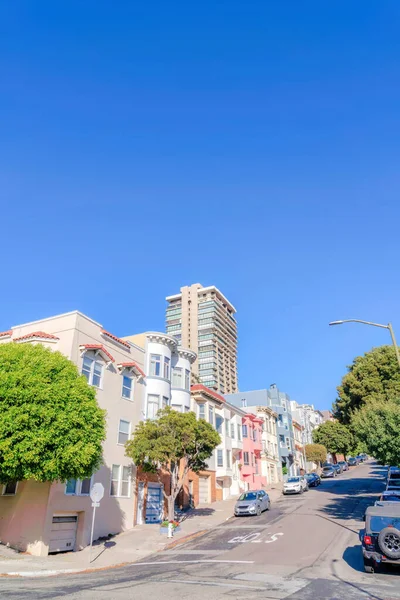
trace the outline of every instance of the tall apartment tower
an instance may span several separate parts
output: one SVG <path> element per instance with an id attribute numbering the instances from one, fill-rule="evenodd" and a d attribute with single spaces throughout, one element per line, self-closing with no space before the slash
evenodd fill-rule
<path id="1" fill-rule="evenodd" d="M 192 373 L 198 376 L 200 383 L 223 394 L 235 393 L 238 389 L 237 370 L 237 327 L 235 317 L 236 310 L 226 297 L 214 286 L 205 287 L 197 283 L 190 286 L 182 287 L 179 294 L 173 295 L 166 298 L 168 305 L 166 311 L 166 329 L 167 333 L 177 338 L 180 344 L 196 352 L 197 358 L 192 367 Z"/>

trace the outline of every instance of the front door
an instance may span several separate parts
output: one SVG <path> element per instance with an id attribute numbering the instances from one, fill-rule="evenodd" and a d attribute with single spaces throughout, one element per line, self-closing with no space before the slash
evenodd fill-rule
<path id="1" fill-rule="evenodd" d="M 160 523 L 162 519 L 163 511 L 163 498 L 161 486 L 160 484 L 150 483 L 149 482 L 147 491 L 146 512 L 146 523 Z"/>
<path id="2" fill-rule="evenodd" d="M 206 503 L 206 504 L 210 502 L 210 477 L 208 476 L 199 476 L 199 503 L 201 504 Z"/>

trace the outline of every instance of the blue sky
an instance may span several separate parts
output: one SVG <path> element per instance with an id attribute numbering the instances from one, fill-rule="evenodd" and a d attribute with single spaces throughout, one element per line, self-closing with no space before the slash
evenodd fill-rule
<path id="1" fill-rule="evenodd" d="M 327 409 L 335 397 L 335 387 L 354 356 L 390 340 L 386 331 L 357 325 L 328 328 L 329 320 L 351 317 L 392 323 L 400 336 L 399 228 L 400 210 L 399 142 L 400 126 L 400 7 L 398 2 L 244 1 L 190 3 L 186 2 L 16 1 L 0 7 L 0 172 L 2 273 L 0 295 L 0 331 L 17 324 L 77 308 L 119 335 L 164 328 L 165 296 L 177 292 L 181 286 L 195 282 L 219 287 L 236 306 L 239 331 L 239 383 L 242 390 L 263 388 L 274 382 L 295 399 Z"/>

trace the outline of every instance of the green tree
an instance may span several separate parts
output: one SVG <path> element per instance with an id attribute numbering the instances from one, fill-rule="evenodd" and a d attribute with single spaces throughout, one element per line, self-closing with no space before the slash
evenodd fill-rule
<path id="1" fill-rule="evenodd" d="M 353 435 L 348 427 L 336 421 L 328 421 L 321 424 L 313 433 L 313 441 L 318 444 L 322 444 L 331 454 L 336 455 L 336 453 L 341 453 L 345 455 L 354 447 L 354 439 Z"/>
<path id="2" fill-rule="evenodd" d="M 358 411 L 352 416 L 352 425 L 358 439 L 368 452 L 382 463 L 394 465 L 400 464 L 400 400 L 389 400 L 369 401 Z"/>
<path id="3" fill-rule="evenodd" d="M 168 473 L 170 477 L 171 487 L 169 495 L 163 490 L 168 506 L 168 517 L 171 521 L 174 517 L 174 508 L 175 500 L 182 487 L 185 478 L 189 470 L 196 472 L 207 469 L 207 460 L 221 440 L 219 435 L 213 427 L 203 419 L 197 420 L 194 412 L 180 413 L 168 407 L 158 412 L 158 419 L 139 423 L 134 433 L 133 438 L 126 443 L 126 455 L 132 459 L 135 464 L 146 472 L 156 473 L 160 482 L 162 482 L 162 473 Z"/>
<path id="4" fill-rule="evenodd" d="M 100 466 L 102 454 L 102 442 L 105 437 L 105 412 L 98 407 L 93 388 L 89 386 L 85 378 L 79 374 L 76 366 L 59 352 L 53 352 L 40 345 L 8 343 L 0 346 L 0 483 L 33 479 L 43 482 L 88 477 Z"/>
<path id="5" fill-rule="evenodd" d="M 327 457 L 327 451 L 326 447 L 321 444 L 307 444 L 305 447 L 305 452 L 307 461 L 316 463 L 319 467 L 321 463 L 325 462 Z"/>
<path id="6" fill-rule="evenodd" d="M 400 373 L 393 346 L 382 346 L 373 349 L 362 356 L 356 357 L 353 362 L 348 368 L 348 372 L 343 378 L 341 384 L 338 388 L 338 397 L 333 406 L 335 417 L 343 424 L 350 424 L 353 414 L 365 404 L 371 401 L 385 401 L 400 397 Z"/>

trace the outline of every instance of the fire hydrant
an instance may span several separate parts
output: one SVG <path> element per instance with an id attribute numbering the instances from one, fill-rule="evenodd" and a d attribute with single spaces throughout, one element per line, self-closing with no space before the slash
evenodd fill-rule
<path id="1" fill-rule="evenodd" d="M 169 521 L 168 528 L 168 532 L 167 536 L 168 538 L 172 538 L 173 536 L 173 524 L 170 522 Z"/>

